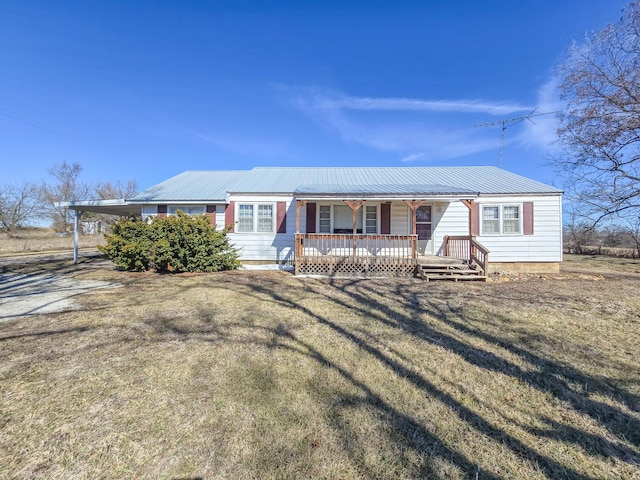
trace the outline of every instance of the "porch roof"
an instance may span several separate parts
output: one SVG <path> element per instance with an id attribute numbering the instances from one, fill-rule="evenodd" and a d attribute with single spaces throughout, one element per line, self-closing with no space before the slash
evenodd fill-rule
<path id="1" fill-rule="evenodd" d="M 295 197 L 302 198 L 350 197 L 367 198 L 426 198 L 438 197 L 475 198 L 480 193 L 464 188 L 439 184 L 325 184 L 303 184 L 293 192 Z"/>

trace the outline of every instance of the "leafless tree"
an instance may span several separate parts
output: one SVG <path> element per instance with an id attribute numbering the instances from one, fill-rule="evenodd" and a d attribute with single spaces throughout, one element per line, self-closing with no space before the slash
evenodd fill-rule
<path id="1" fill-rule="evenodd" d="M 621 227 L 622 231 L 632 243 L 635 250 L 635 254 L 640 258 L 640 215 L 627 217 L 623 222 Z"/>
<path id="2" fill-rule="evenodd" d="M 28 225 L 42 216 L 42 210 L 41 191 L 39 187 L 29 182 L 24 182 L 21 184 L 5 184 L 0 187 L 0 229 L 4 230 L 10 233 L 16 229 Z"/>
<path id="3" fill-rule="evenodd" d="M 48 171 L 55 181 L 51 184 L 47 184 L 43 185 L 42 190 L 43 204 L 48 217 L 52 220 L 53 227 L 60 231 L 68 231 L 73 220 L 67 207 L 55 206 L 56 202 L 66 202 L 87 199 L 91 190 L 91 186 L 80 179 L 80 174 L 82 170 L 82 166 L 77 163 L 68 164 L 65 160 L 62 164 L 56 165 Z"/>
<path id="4" fill-rule="evenodd" d="M 137 192 L 138 187 L 136 179 L 130 180 L 125 184 L 123 184 L 119 181 L 115 183 L 107 181 L 98 183 L 94 188 L 95 193 L 99 199 L 125 199 L 134 196 Z"/>
<path id="5" fill-rule="evenodd" d="M 126 199 L 136 195 L 138 187 L 136 179 L 128 181 L 125 185 L 119 181 L 114 183 L 107 181 L 98 183 L 93 189 L 98 199 Z M 102 214 L 95 214 L 87 213 L 84 218 L 99 222 L 97 231 L 106 232 L 120 217 L 114 215 Z"/>
<path id="6" fill-rule="evenodd" d="M 561 82 L 559 86 L 561 97 L 566 103 L 566 109 L 560 116 L 559 140 L 563 153 L 552 160 L 566 178 L 568 191 L 574 194 L 575 207 L 593 224 L 624 214 L 640 211 L 640 2 L 635 1 L 626 7 L 618 23 L 608 25 L 598 32 L 588 35 L 583 43 L 576 43 L 570 49 L 566 58 L 557 71 Z"/>

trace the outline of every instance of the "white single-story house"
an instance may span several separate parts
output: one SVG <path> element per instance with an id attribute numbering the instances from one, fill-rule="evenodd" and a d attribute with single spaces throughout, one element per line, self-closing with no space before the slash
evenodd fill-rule
<path id="1" fill-rule="evenodd" d="M 533 272 L 557 272 L 562 258 L 562 190 L 495 167 L 464 167 L 320 167 L 316 168 L 262 167 L 246 170 L 187 171 L 149 188 L 129 199 L 71 202 L 67 204 L 72 210 L 146 217 L 173 215 L 178 209 L 190 214 L 207 214 L 218 228 L 230 227 L 229 239 L 238 249 L 242 262 L 293 263 L 298 273 L 356 273 L 364 268 L 372 271 L 395 273 L 414 269 L 420 257 L 455 257 L 475 262 L 486 273 L 502 270 L 515 270 Z"/>

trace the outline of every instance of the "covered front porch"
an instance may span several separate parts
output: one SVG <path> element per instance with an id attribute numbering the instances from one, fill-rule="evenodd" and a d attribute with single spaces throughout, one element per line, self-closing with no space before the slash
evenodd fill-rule
<path id="1" fill-rule="evenodd" d="M 473 198 L 399 199 L 329 199 L 307 198 L 296 200 L 296 227 L 294 257 L 296 274 L 403 276 L 428 273 L 479 273 L 483 275 L 487 272 L 488 250 L 476 241 L 474 233 L 477 224 L 476 211 Z M 436 229 L 446 226 L 447 222 L 437 223 L 445 214 L 432 215 L 433 210 L 446 211 L 446 205 L 452 202 L 463 205 L 468 213 L 463 217 L 464 225 L 458 225 L 456 232 L 464 231 L 465 235 L 434 235 Z M 350 210 L 350 229 L 345 224 L 345 206 Z M 303 222 L 307 232 L 300 232 Z"/>

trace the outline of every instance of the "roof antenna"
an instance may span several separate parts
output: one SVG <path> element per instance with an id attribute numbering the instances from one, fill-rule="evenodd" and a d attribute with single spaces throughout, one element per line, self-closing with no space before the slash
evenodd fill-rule
<path id="1" fill-rule="evenodd" d="M 535 107 L 528 115 L 523 116 L 500 120 L 493 122 L 475 125 L 474 127 L 482 127 L 501 126 L 501 140 L 500 145 L 499 164 L 499 168 L 502 168 L 502 162 L 504 141 L 505 131 L 508 125 L 522 121 L 528 120 L 534 124 L 536 123 L 530 118 L 534 117 L 558 113 L 558 111 L 549 112 L 543 113 L 535 113 L 539 107 Z"/>

